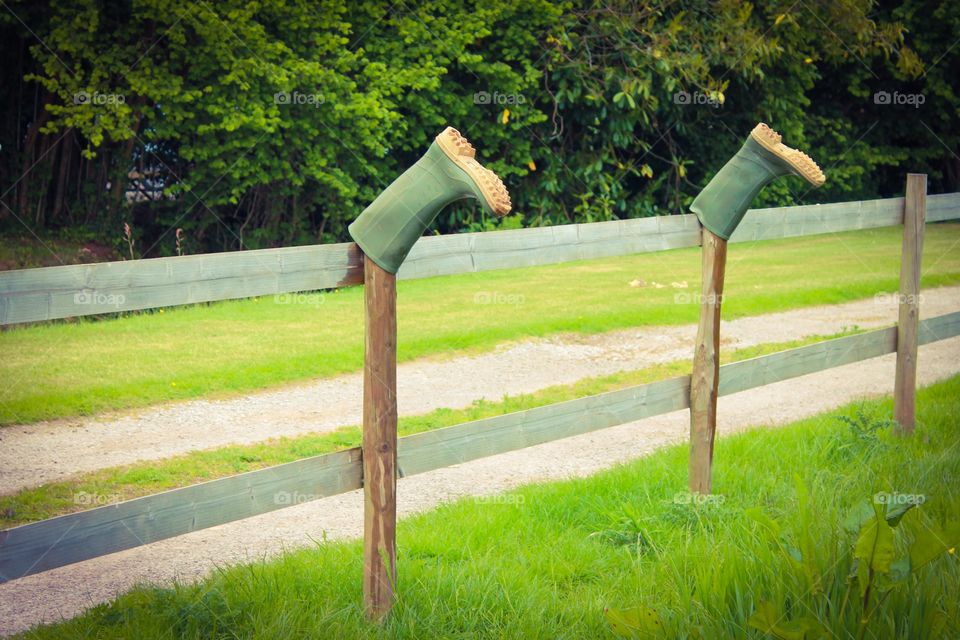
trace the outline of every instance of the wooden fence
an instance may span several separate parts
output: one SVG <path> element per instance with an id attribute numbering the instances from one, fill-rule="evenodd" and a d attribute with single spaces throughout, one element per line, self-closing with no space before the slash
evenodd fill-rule
<path id="1" fill-rule="evenodd" d="M 353 243 L 38 269 L 0 273 L 0 325 L 64 317 L 342 286 L 362 282 L 362 260 Z M 0 531 L 0 582 L 5 581 L 289 506 L 291 494 L 321 498 L 361 488 L 363 479 L 360 448 L 315 457 Z M 399 439 L 399 475 L 411 475 L 689 407 L 690 376 L 684 376 L 413 435 Z M 545 264 L 699 245 L 699 225 L 693 215 L 534 229 L 424 238 L 417 243 L 399 275 L 408 278 Z M 721 366 L 719 394 L 725 395 L 897 351 L 897 327 L 889 327 Z M 895 225 L 903 222 L 904 198 L 750 211 L 731 241 L 756 240 Z M 959 311 L 920 322 L 918 341 L 923 344 L 960 335 Z M 960 193 L 928 197 L 926 211 L 927 222 L 960 218 Z"/>
<path id="2" fill-rule="evenodd" d="M 335 288 L 363 283 L 363 266 L 360 252 L 354 243 L 334 244 L 66 266 L 0 272 L 0 325 L 266 295 Z M 530 229 L 424 237 L 416 243 L 398 274 L 401 280 L 539 265 L 698 246 L 700 242 L 700 227 L 695 214 Z M 904 197 L 869 201 L 749 210 L 730 242 L 754 241 L 897 225 L 903 222 Z M 959 217 L 960 193 L 928 196 L 926 221 L 933 222 Z"/>

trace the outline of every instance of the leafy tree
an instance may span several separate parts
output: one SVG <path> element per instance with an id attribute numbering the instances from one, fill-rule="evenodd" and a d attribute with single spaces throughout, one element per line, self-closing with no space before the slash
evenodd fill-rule
<path id="1" fill-rule="evenodd" d="M 500 222 L 485 219 L 478 206 L 452 206 L 438 221 L 440 232 L 591 221 L 684 212 L 692 199 L 758 120 L 768 121 L 823 164 L 829 177 L 825 188 L 811 192 L 800 182 L 779 182 L 764 191 L 761 204 L 857 199 L 900 194 L 905 170 L 929 172 L 932 191 L 955 190 L 960 172 L 960 116 L 957 97 L 960 13 L 953 4 L 913 0 L 897 5 L 867 0 L 753 3 L 697 0 L 685 3 L 572 0 L 494 3 L 431 0 L 421 3 L 278 0 L 181 3 L 174 0 L 9 0 L 0 14 L 0 48 L 10 66 L 1 83 L 0 227 L 41 234 L 78 226 L 97 239 L 119 240 L 123 222 L 132 223 L 146 256 L 174 252 L 173 231 L 182 227 L 187 252 L 346 240 L 346 226 L 376 194 L 424 150 L 435 133 L 451 123 L 475 141 L 482 159 L 506 179 L 519 215 Z M 877 92 L 922 97 L 923 102 L 884 104 Z"/>

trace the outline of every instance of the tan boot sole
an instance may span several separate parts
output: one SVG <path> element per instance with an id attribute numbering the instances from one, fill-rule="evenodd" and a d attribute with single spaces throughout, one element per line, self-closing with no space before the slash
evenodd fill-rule
<path id="1" fill-rule="evenodd" d="M 502 180 L 492 171 L 483 167 L 475 158 L 475 148 L 453 127 L 448 127 L 436 137 L 436 141 L 447 156 L 459 167 L 464 170 L 479 188 L 489 206 L 498 217 L 506 215 L 511 209 L 512 205 L 509 194 Z"/>
<path id="2" fill-rule="evenodd" d="M 814 186 L 819 188 L 825 181 L 825 176 L 816 162 L 803 152 L 785 145 L 781 143 L 782 136 L 764 123 L 760 123 L 750 132 L 753 139 L 769 151 L 780 157 L 793 167 L 795 171 Z"/>

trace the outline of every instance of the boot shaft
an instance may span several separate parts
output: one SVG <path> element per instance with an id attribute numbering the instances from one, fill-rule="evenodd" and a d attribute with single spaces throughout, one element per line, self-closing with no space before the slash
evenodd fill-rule
<path id="1" fill-rule="evenodd" d="M 482 167 L 474 158 L 475 150 L 456 130 L 448 127 L 434 141 L 424 155 L 381 193 L 348 228 L 350 234 L 367 256 L 387 271 L 395 274 L 412 247 L 443 209 L 451 203 L 466 199 L 478 199 L 486 212 L 499 216 L 506 214 L 510 208 L 509 196 L 501 181 L 490 171 Z"/>
<path id="2" fill-rule="evenodd" d="M 786 175 L 794 175 L 802 177 L 815 186 L 819 186 L 826 180 L 816 163 L 802 152 L 782 144 L 780 135 L 762 123 L 756 126 L 737 153 L 722 167 L 695 199 L 690 208 L 696 213 L 703 226 L 720 238 L 729 239 L 752 202 L 762 188 L 777 178 Z"/>

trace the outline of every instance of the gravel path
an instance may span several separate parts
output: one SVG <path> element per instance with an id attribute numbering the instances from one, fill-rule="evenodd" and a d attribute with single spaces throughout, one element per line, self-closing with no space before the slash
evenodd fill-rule
<path id="1" fill-rule="evenodd" d="M 252 443 L 275 437 L 327 431 L 361 422 L 362 375 L 358 373 L 225 400 L 198 400 L 151 408 L 128 414 L 45 422 L 0 428 L 0 494 L 106 467 L 169 457 L 195 450 L 214 448 L 233 443 Z M 530 393 L 549 386 L 690 357 L 696 329 L 695 325 L 647 327 L 588 336 L 568 335 L 509 344 L 482 355 L 439 360 L 426 359 L 401 364 L 398 369 L 398 408 L 401 415 L 417 415 L 439 408 L 462 408 L 481 398 L 499 400 L 506 394 Z M 839 305 L 821 306 L 723 322 L 721 335 L 727 349 L 835 333 L 852 326 L 874 328 L 895 323 L 897 314 L 896 299 L 889 295 Z M 922 309 L 923 318 L 960 310 L 960 286 L 925 290 Z"/>
<path id="2" fill-rule="evenodd" d="M 175 579 L 190 581 L 200 579 L 216 567 L 269 556 L 290 548 L 312 545 L 314 540 L 356 537 L 362 534 L 362 492 L 354 491 L 53 570 L 0 585 L 0 635 L 15 633 L 36 624 L 73 616 L 141 582 L 167 583 Z M 403 517 L 454 499 L 504 492 L 525 483 L 587 475 L 643 455 L 667 444 L 685 440 L 688 428 L 688 412 L 677 412 L 405 478 L 399 481 L 399 513 Z M 809 375 L 720 398 L 718 431 L 725 435 L 752 426 L 775 426 L 831 409 L 861 397 L 892 393 L 895 358 L 894 354 Z M 918 383 L 927 384 L 960 372 L 960 337 L 920 347 Z"/>

